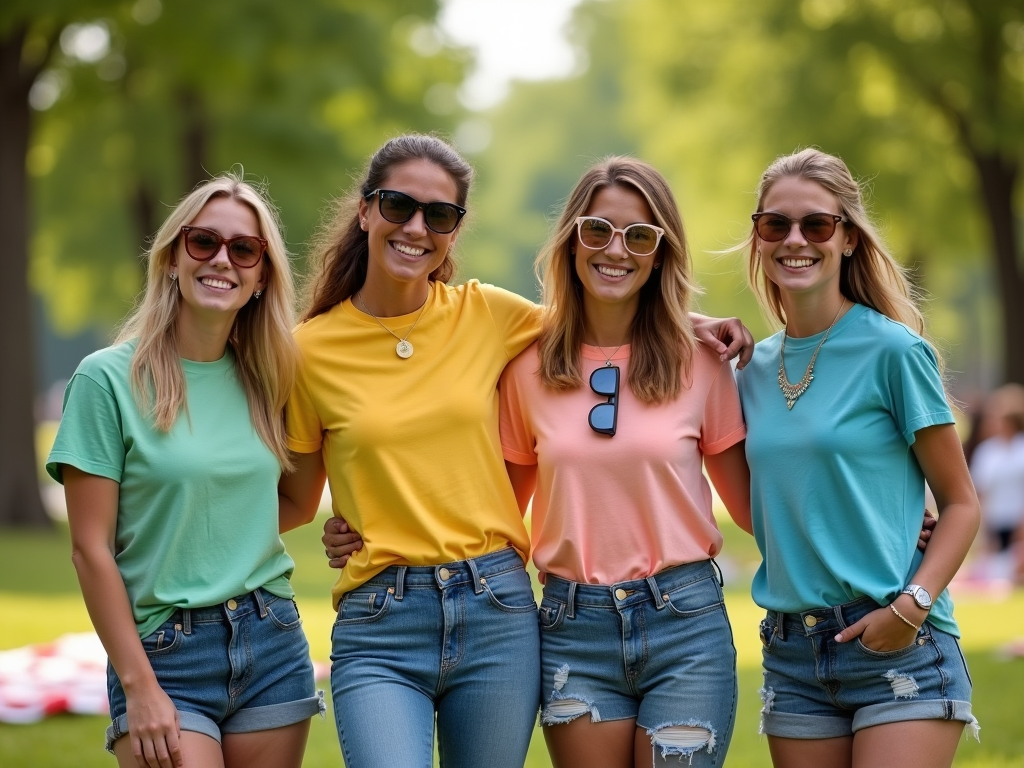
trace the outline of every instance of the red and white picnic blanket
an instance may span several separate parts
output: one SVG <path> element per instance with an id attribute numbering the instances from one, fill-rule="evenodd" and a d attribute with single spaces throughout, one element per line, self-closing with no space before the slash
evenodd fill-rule
<path id="1" fill-rule="evenodd" d="M 0 652 L 0 723 L 31 723 L 61 712 L 81 714 L 108 714 L 106 690 L 106 654 L 97 636 L 93 633 L 66 634 L 51 643 L 38 644 Z"/>

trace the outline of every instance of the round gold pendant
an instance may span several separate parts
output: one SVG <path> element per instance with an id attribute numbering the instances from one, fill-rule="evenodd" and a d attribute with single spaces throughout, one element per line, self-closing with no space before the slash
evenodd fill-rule
<path id="1" fill-rule="evenodd" d="M 396 352 L 399 357 L 403 359 L 407 359 L 413 355 L 414 349 L 412 344 L 406 340 L 400 340 L 396 346 Z"/>

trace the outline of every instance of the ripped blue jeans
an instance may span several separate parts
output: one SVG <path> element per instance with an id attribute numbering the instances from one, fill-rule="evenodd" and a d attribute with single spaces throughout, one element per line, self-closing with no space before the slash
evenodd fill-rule
<path id="1" fill-rule="evenodd" d="M 710 559 L 668 569 L 648 578 L 608 585 L 580 584 L 548 574 L 540 610 L 543 724 L 551 728 L 586 715 L 593 722 L 632 719 L 650 735 L 656 763 L 684 758 L 693 766 L 723 766 L 734 726 L 737 697 L 736 655 L 718 574 Z"/>

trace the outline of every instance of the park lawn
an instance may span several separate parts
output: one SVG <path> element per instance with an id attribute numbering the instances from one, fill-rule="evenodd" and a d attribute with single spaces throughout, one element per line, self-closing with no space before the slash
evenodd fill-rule
<path id="1" fill-rule="evenodd" d="M 964 633 L 963 644 L 975 684 L 974 710 L 982 726 L 982 744 L 964 741 L 954 764 L 959 768 L 1020 768 L 1024 762 L 1024 699 L 1024 659 L 999 661 L 995 649 L 1012 638 L 1024 636 L 1024 592 L 1019 591 L 1000 599 L 967 594 L 957 598 L 957 616 Z M 70 561 L 67 528 L 59 525 L 50 533 L 3 532 L 0 538 L 0 616 L 0 650 L 53 639 L 64 633 L 91 630 Z M 29 726 L 0 725 L 0 764 L 3 768 L 40 767 L 113 768 L 114 760 L 101 749 L 106 719 L 98 717 L 60 716 Z M 770 765 L 766 742 L 757 734 L 760 684 L 760 649 L 756 628 L 762 611 L 751 603 L 746 587 L 727 589 L 727 600 L 739 658 L 740 696 L 737 723 L 727 762 L 729 768 L 751 768 Z M 293 581 L 314 658 L 326 660 L 329 655 L 329 633 L 334 618 L 328 595 L 333 576 L 324 565 L 318 522 L 284 537 L 297 565 Z M 303 768 L 337 767 L 342 765 L 331 713 L 324 722 L 314 721 Z M 750 539 L 725 522 L 726 551 L 733 553 L 733 583 L 742 584 L 756 554 Z M 531 745 L 527 766 L 537 768 L 550 766 L 539 729 Z"/>

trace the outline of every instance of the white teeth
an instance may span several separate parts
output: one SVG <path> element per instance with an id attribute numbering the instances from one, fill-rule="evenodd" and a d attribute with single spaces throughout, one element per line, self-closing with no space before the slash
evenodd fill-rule
<path id="1" fill-rule="evenodd" d="M 780 260 L 784 266 L 791 268 L 796 268 L 809 267 L 814 263 L 812 259 L 801 259 L 785 258 Z"/>
<path id="2" fill-rule="evenodd" d="M 598 272 L 604 275 L 616 277 L 624 276 L 628 274 L 629 270 L 607 266 L 608 265 L 595 265 Z"/>
<path id="3" fill-rule="evenodd" d="M 200 282 L 204 285 L 216 288 L 226 289 L 230 289 L 234 287 L 234 285 L 228 281 L 215 278 L 205 277 L 200 279 Z"/>
<path id="4" fill-rule="evenodd" d="M 393 248 L 404 255 L 415 257 L 421 256 L 425 253 L 426 249 L 421 248 L 417 248 L 400 243 L 395 242 L 391 244 Z"/>

